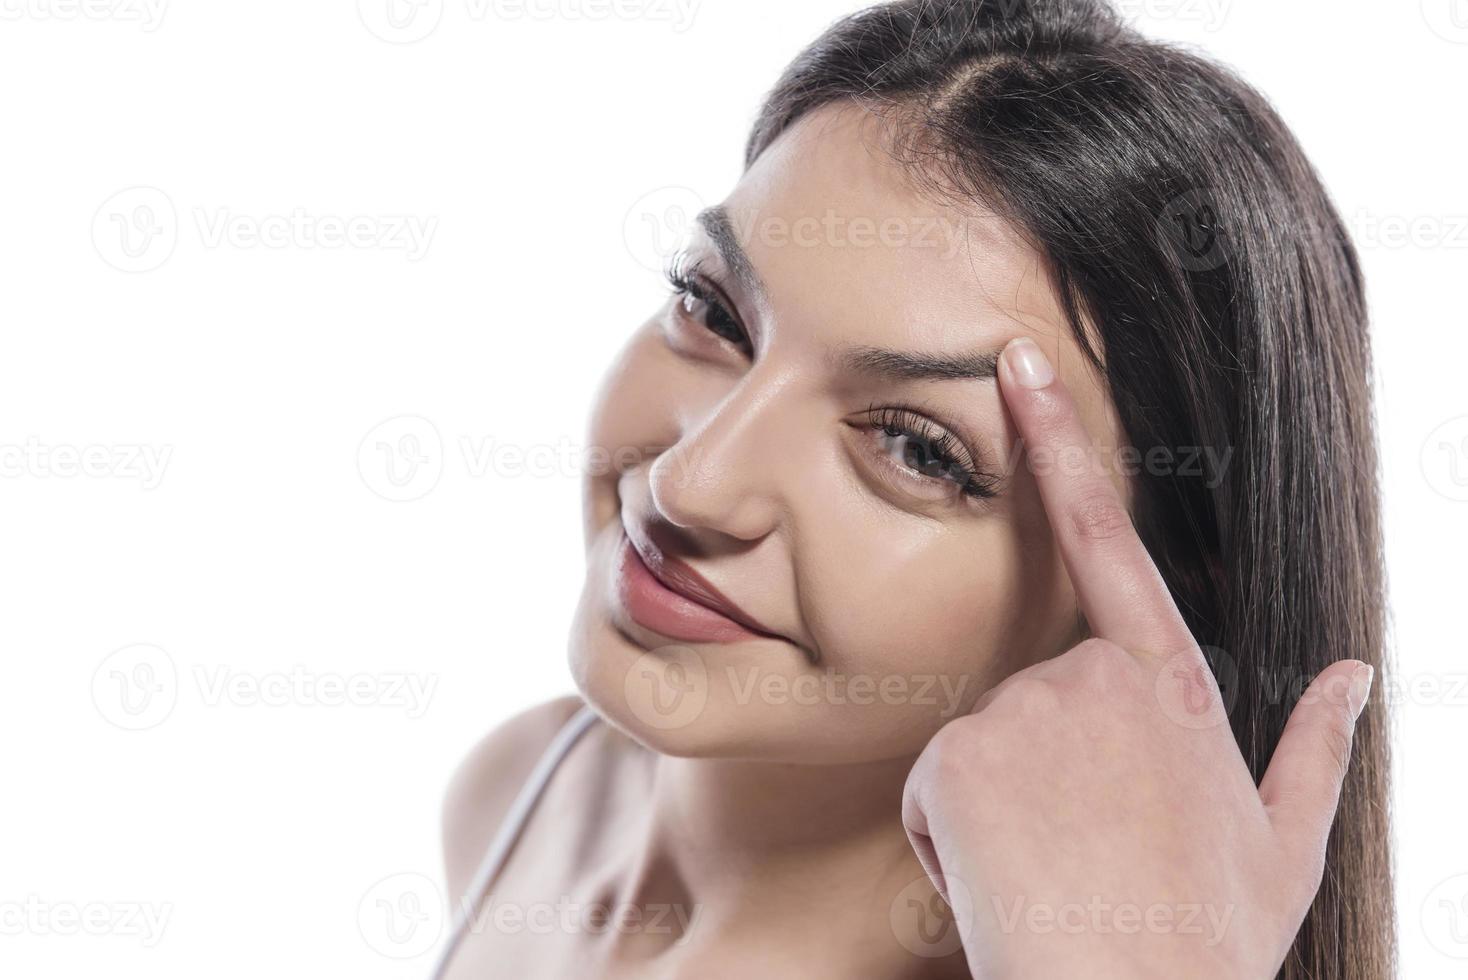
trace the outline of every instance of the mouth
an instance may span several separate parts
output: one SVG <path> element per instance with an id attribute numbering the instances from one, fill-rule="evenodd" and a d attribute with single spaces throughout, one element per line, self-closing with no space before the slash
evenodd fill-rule
<path id="1" fill-rule="evenodd" d="M 616 587 L 617 597 L 629 617 L 644 628 L 672 639 L 693 642 L 734 643 L 757 639 L 775 639 L 788 642 L 787 638 L 768 629 L 730 600 L 690 566 L 664 553 L 651 542 L 633 540 L 624 527 L 617 556 Z"/>

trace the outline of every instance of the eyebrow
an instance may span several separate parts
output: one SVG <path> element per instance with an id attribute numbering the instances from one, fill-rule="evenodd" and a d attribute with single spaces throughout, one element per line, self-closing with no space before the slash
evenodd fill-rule
<path id="1" fill-rule="evenodd" d="M 728 212 L 723 206 L 713 206 L 700 212 L 695 219 L 708 236 L 724 262 L 736 279 L 751 292 L 761 299 L 766 297 L 765 287 L 747 253 L 739 241 Z"/>
<path id="2" fill-rule="evenodd" d="M 896 380 L 992 380 L 996 378 L 1000 350 L 995 350 L 952 355 L 930 354 L 867 346 L 859 346 L 841 351 L 838 356 L 839 363 L 848 370 L 856 373 L 873 374 Z"/>
<path id="3" fill-rule="evenodd" d="M 896 380 L 995 380 L 1001 350 L 995 350 L 954 355 L 937 355 L 870 346 L 848 348 L 839 355 L 839 362 L 850 372 L 877 375 Z M 767 295 L 764 285 L 747 253 L 739 241 L 727 209 L 722 204 L 703 209 L 694 220 L 706 233 L 723 261 L 738 281 L 758 297 L 764 299 Z"/>

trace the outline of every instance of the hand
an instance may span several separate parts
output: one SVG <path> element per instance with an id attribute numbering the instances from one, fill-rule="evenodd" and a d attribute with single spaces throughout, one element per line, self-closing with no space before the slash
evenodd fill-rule
<path id="1" fill-rule="evenodd" d="M 973 975 L 982 978 L 1269 978 L 1275 976 L 1321 882 L 1327 840 L 1349 756 L 1355 721 L 1371 684 L 1371 667 L 1354 661 L 1338 662 L 1317 676 L 1293 712 L 1258 788 L 1233 738 L 1214 679 L 1108 477 L 1037 464 L 1091 449 L 1069 395 L 1035 344 L 1020 339 L 1001 357 L 1000 386 L 1032 463 L 1047 514 L 1093 637 L 1062 655 L 1013 674 L 981 699 L 974 712 L 943 727 L 918 759 L 906 784 L 902 816 L 914 848 L 956 917 Z M 1191 681 L 1192 689 L 1178 691 L 1178 677 Z"/>

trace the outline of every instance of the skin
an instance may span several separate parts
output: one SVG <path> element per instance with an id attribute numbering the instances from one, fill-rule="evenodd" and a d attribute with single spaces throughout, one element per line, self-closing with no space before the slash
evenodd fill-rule
<path id="1" fill-rule="evenodd" d="M 887 155 L 884 122 L 853 107 L 829 107 L 799 121 L 762 155 L 724 201 L 739 253 L 700 230 L 679 265 L 698 267 L 704 299 L 676 296 L 636 332 L 606 378 L 589 440 L 629 464 L 589 475 L 584 499 L 588 575 L 571 636 L 570 662 L 582 697 L 604 718 L 567 757 L 492 892 L 492 906 L 523 907 L 560 898 L 675 911 L 669 930 L 474 930 L 449 975 L 932 977 L 987 975 L 1075 975 L 1073 959 L 1045 959 L 1038 946 L 1091 956 L 1075 942 L 1048 944 L 1032 930 L 1001 928 L 988 901 L 1044 879 L 1051 897 L 1081 892 L 1093 877 L 1053 877 L 1054 854 L 1114 848 L 1106 873 L 1139 883 L 1127 896 L 1161 893 L 1190 839 L 1186 832 L 1159 851 L 1129 817 L 1172 831 L 1224 804 L 1250 805 L 1258 834 L 1262 804 L 1223 726 L 1199 749 L 1138 670 L 1113 683 L 1088 665 L 1120 659 L 1084 642 L 1098 624 L 1111 637 L 1114 604 L 1157 622 L 1166 596 L 1139 543 L 1124 553 L 1130 571 L 1107 592 L 1090 579 L 1115 570 L 1076 559 L 1074 512 L 1120 529 L 1129 487 L 1103 460 L 1123 441 L 1103 388 L 1065 324 L 1041 259 L 1004 221 L 972 204 L 939 203 Z M 616 555 L 625 527 L 649 533 L 775 634 L 715 643 L 678 642 L 636 623 L 616 598 Z M 540 707 L 493 732 L 464 763 L 445 806 L 449 891 L 459 895 L 536 756 L 576 706 L 574 699 Z M 898 379 L 851 361 L 865 347 L 977 359 L 1005 378 Z M 1011 369 L 997 354 L 1017 339 L 1029 340 L 1055 370 L 1049 421 L 1014 411 Z M 887 434 L 871 409 L 903 409 L 962 448 L 964 472 L 913 471 L 912 438 Z M 1108 719 L 1117 690 L 1134 697 L 1118 714 L 1153 725 L 1105 731 L 1103 748 L 1137 738 L 1163 753 L 1122 761 L 1088 739 Z M 1172 625 L 1117 634 L 1169 657 L 1192 646 Z M 1021 425 L 1089 461 L 1084 467 L 1054 465 L 1017 441 Z M 1044 682 L 1067 696 L 1025 695 L 1024 677 L 1070 664 L 1099 689 L 1047 673 Z M 1202 790 L 1184 806 L 1169 797 L 1173 777 L 1190 771 Z M 960 879 L 970 900 L 949 913 L 934 891 Z M 1269 841 L 1236 833 L 1204 865 Z M 993 497 L 963 494 L 972 462 Z M 1082 498 L 1054 490 L 1058 480 L 1085 480 Z M 862 246 L 858 221 L 889 233 Z M 1232 765 L 1222 790 L 1201 774 Z M 1093 801 L 1103 818 L 1090 836 Z"/>

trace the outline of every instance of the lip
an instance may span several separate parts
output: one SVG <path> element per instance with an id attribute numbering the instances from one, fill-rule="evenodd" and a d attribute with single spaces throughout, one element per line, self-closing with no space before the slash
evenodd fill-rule
<path id="1" fill-rule="evenodd" d="M 690 566 L 665 554 L 650 542 L 635 542 L 624 529 L 617 562 L 617 596 L 628 615 L 641 626 L 667 637 L 692 642 L 734 643 L 757 639 L 785 639 L 764 626 L 730 600 Z"/>

